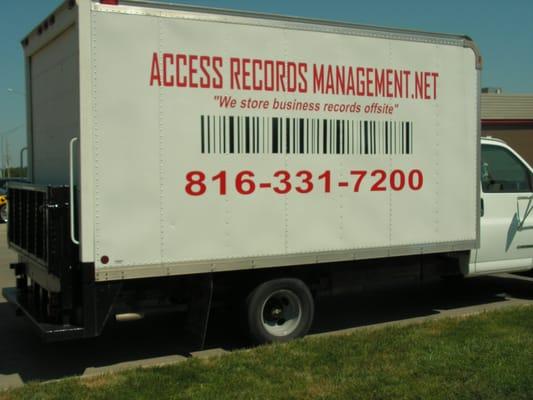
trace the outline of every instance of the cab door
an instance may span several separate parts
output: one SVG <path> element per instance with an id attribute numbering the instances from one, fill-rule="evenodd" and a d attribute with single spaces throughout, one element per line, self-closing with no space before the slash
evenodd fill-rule
<path id="1" fill-rule="evenodd" d="M 533 202 L 532 171 L 528 164 L 509 148 L 502 143 L 495 142 L 491 144 L 482 144 L 481 193 L 480 248 L 476 251 L 475 260 L 475 273 L 482 273 L 526 269 L 533 267 Z"/>

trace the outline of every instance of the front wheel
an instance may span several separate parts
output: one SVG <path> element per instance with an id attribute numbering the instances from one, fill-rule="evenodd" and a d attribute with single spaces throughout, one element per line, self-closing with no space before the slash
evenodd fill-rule
<path id="1" fill-rule="evenodd" d="M 247 300 L 247 313 L 248 325 L 252 338 L 258 343 L 284 342 L 295 338 L 304 336 L 310 329 L 314 314 L 314 301 L 307 285 L 299 279 L 283 278 L 269 281 L 262 283 L 251 292 Z"/>
<path id="2" fill-rule="evenodd" d="M 0 221 L 3 223 L 7 223 L 8 221 L 8 207 L 7 203 L 0 206 Z"/>

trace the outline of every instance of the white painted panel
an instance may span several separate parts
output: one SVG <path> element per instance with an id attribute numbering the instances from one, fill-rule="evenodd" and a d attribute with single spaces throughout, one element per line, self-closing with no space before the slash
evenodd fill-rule
<path id="1" fill-rule="evenodd" d="M 95 254 L 97 261 L 106 254 L 114 265 L 151 264 L 160 262 L 160 172 L 159 159 L 160 143 L 159 110 L 159 91 L 148 87 L 146 71 L 140 61 L 150 56 L 146 50 L 159 47 L 158 19 L 133 16 L 124 17 L 98 13 L 92 18 L 93 48 L 92 58 L 94 100 L 93 113 L 93 130 L 95 169 Z"/>
<path id="2" fill-rule="evenodd" d="M 68 146 L 71 138 L 79 136 L 79 70 L 77 41 L 78 35 L 74 25 L 66 30 L 30 57 L 31 113 L 31 127 L 34 182 L 38 184 L 68 184 Z"/>
<path id="3" fill-rule="evenodd" d="M 469 240 L 476 236 L 477 206 L 476 179 L 477 130 L 478 124 L 475 99 L 477 95 L 476 72 L 472 67 L 475 61 L 471 51 L 458 47 L 429 44 L 395 43 L 391 52 L 392 65 L 402 65 L 413 71 L 438 71 L 437 100 L 405 101 L 398 112 L 399 119 L 413 120 L 413 154 L 409 156 L 391 157 L 391 168 L 407 171 L 418 169 L 424 172 L 424 187 L 419 191 L 391 191 L 392 229 L 392 245 L 412 244 L 425 241 L 434 242 L 452 242 L 460 239 Z"/>
<path id="4" fill-rule="evenodd" d="M 471 51 L 461 47 L 279 28 L 187 19 L 95 12 L 93 16 L 93 66 L 96 110 L 94 115 L 96 216 L 96 261 L 103 255 L 111 257 L 109 267 L 288 255 L 405 246 L 415 252 L 424 246 L 442 242 L 476 241 L 476 82 L 477 76 Z M 380 96 L 322 93 L 313 90 L 313 65 L 337 67 L 405 71 L 410 75 L 402 85 L 402 95 Z M 272 90 L 246 90 L 231 86 L 231 59 L 272 61 L 289 69 L 288 61 L 306 66 L 296 74 L 299 83 L 308 82 L 299 94 L 279 88 Z M 260 125 L 257 151 L 230 152 L 230 116 L 241 129 L 249 117 Z M 424 184 L 420 189 L 391 190 L 390 175 L 394 170 L 423 172 Z M 432 81 L 428 83 L 428 99 L 415 99 L 415 73 L 438 73 L 435 98 Z M 180 81 L 196 68 L 196 84 L 222 79 L 222 88 L 191 87 L 190 81 L 181 88 L 176 83 L 176 63 L 180 63 Z M 240 194 L 236 189 L 235 176 L 242 171 L 253 171 L 256 188 L 251 194 Z M 205 193 L 195 196 L 186 193 L 187 174 L 194 171 L 204 174 Z M 318 111 L 273 109 L 274 102 L 319 104 Z M 289 171 L 292 188 L 287 194 L 277 194 L 272 188 L 281 185 L 275 171 Z M 315 136 L 314 123 L 322 126 L 325 121 L 331 133 L 331 125 L 349 127 L 326 138 L 327 148 L 324 153 L 322 129 Z M 305 188 L 297 171 L 310 171 L 314 188 L 305 194 L 295 190 Z M 248 110 L 239 106 L 248 99 L 270 102 L 266 110 Z M 358 105 L 360 112 L 327 111 L 327 104 Z M 232 96 L 237 102 L 235 109 L 222 108 L 214 96 Z M 368 171 L 364 181 L 355 194 L 353 170 Z M 273 151 L 275 121 L 280 121 L 281 150 Z M 222 171 L 226 174 L 226 194 L 220 193 L 219 183 L 212 178 Z M 392 114 L 364 112 L 372 105 L 392 107 Z M 381 191 L 371 191 L 380 173 L 386 175 Z M 239 138 L 234 136 L 234 146 L 246 139 L 246 128 L 241 130 Z M 164 83 L 165 54 L 169 54 L 167 87 Z M 290 141 L 297 144 L 286 152 L 288 120 Z M 324 173 L 331 174 L 331 188 L 326 191 Z M 208 56 L 209 64 L 200 65 L 200 56 Z M 409 126 L 409 141 L 400 132 Z M 372 145 L 362 140 L 376 137 Z M 305 129 L 300 137 L 300 119 Z M 187 65 L 175 55 L 185 56 Z M 211 65 L 220 62 L 217 72 Z"/>

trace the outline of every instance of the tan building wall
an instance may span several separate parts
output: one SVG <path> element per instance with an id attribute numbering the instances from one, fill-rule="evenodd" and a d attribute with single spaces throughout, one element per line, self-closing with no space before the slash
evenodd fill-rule
<path id="1" fill-rule="evenodd" d="M 481 93 L 481 100 L 482 136 L 490 136 L 502 139 L 517 151 L 529 164 L 533 166 L 533 94 Z"/>
<path id="2" fill-rule="evenodd" d="M 533 166 L 533 122 L 530 126 L 525 125 L 517 126 L 493 126 L 482 123 L 482 136 L 490 136 L 504 140 L 507 143 L 521 155 L 529 164 Z"/>

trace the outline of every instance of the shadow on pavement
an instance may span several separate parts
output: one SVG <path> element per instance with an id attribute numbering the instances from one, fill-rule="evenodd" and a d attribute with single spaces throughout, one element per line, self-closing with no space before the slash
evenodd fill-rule
<path id="1" fill-rule="evenodd" d="M 110 325 L 101 337 L 87 340 L 47 344 L 41 342 L 24 318 L 17 318 L 13 308 L 6 303 L 0 303 L 0 375 L 18 374 L 23 381 L 55 379 L 75 375 L 80 375 L 93 368 L 100 368 L 133 362 L 137 365 L 154 358 L 180 355 L 186 357 L 198 349 L 190 344 L 179 324 L 179 319 L 169 315 L 161 315 L 140 321 Z M 362 295 L 322 298 L 317 303 L 315 323 L 311 332 L 316 333 L 371 325 L 376 323 L 400 321 L 416 317 L 427 316 L 450 310 L 507 301 L 507 296 L 523 299 L 533 300 L 533 282 L 507 275 L 503 277 L 483 277 L 451 283 L 441 282 Z M 250 346 L 238 320 L 238 313 L 217 311 L 213 314 L 209 329 L 206 349 L 219 348 L 230 350 Z"/>

